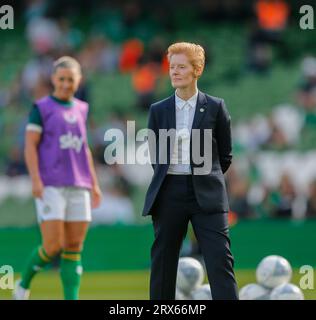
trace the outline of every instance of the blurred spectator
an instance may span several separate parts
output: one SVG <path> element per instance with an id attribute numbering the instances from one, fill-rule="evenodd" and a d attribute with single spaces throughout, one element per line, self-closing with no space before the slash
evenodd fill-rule
<path id="1" fill-rule="evenodd" d="M 111 43 L 109 39 L 104 38 L 103 45 L 103 49 L 100 55 L 100 69 L 105 72 L 113 72 L 118 70 L 118 66 L 120 53 L 121 48 L 118 46 Z"/>
<path id="2" fill-rule="evenodd" d="M 131 29 L 136 26 L 138 22 L 139 23 L 141 17 L 142 9 L 142 8 L 139 2 L 135 1 L 131 1 L 131 2 L 124 3 L 123 8 L 123 16 L 122 18 L 124 23 L 127 28 L 127 29 Z"/>
<path id="3" fill-rule="evenodd" d="M 10 151 L 9 157 L 6 164 L 5 174 L 10 177 L 14 177 L 27 174 L 27 169 L 25 165 L 24 160 L 23 152 L 17 147 L 12 147 Z"/>
<path id="4" fill-rule="evenodd" d="M 94 73 L 98 71 L 100 66 L 100 59 L 102 55 L 102 52 L 104 48 L 104 40 L 103 36 L 99 35 L 92 35 L 85 44 L 84 46 L 78 55 L 78 59 L 81 64 L 82 68 L 88 73 L 90 74 Z"/>
<path id="5" fill-rule="evenodd" d="M 250 43 L 249 51 L 248 55 L 248 59 L 247 63 L 250 70 L 253 71 L 260 73 L 268 71 L 271 65 L 272 59 L 272 54 L 271 47 L 265 43 L 259 42 L 255 39 L 252 39 Z"/>
<path id="6" fill-rule="evenodd" d="M 155 97 L 159 84 L 160 77 L 169 73 L 169 64 L 165 52 L 165 44 L 164 40 L 160 37 L 155 37 L 149 44 L 149 48 L 142 55 L 138 60 L 137 66 L 135 66 L 132 75 L 132 85 L 135 92 L 137 96 L 136 108 L 140 109 L 147 112 L 149 107 L 154 101 Z"/>
<path id="7" fill-rule="evenodd" d="M 309 84 L 303 84 L 305 85 L 301 85 L 297 94 L 297 98 L 298 102 L 302 109 L 302 111 L 306 114 L 311 114 L 315 112 L 316 108 L 316 86 L 313 86 Z"/>
<path id="8" fill-rule="evenodd" d="M 53 20 L 48 18 L 41 17 L 39 18 L 33 19 L 28 23 L 27 28 L 27 37 L 30 43 L 31 47 L 35 53 L 41 55 L 50 53 L 57 49 L 59 41 L 62 35 L 61 31 L 57 23 Z"/>
<path id="9" fill-rule="evenodd" d="M 89 74 L 97 72 L 112 72 L 117 70 L 118 66 L 118 61 L 120 53 L 119 48 L 115 46 L 107 39 L 103 35 L 97 34 L 93 34 L 89 39 L 80 52 L 78 58 L 84 70 Z"/>
<path id="10" fill-rule="evenodd" d="M 304 126 L 302 130 L 302 139 L 301 144 L 306 148 L 310 149 L 315 147 L 316 131 L 316 86 L 315 88 L 306 90 L 306 91 L 300 93 L 300 101 L 302 109 L 304 113 Z"/>
<path id="11" fill-rule="evenodd" d="M 297 100 L 304 113 L 305 119 L 305 123 L 304 123 L 306 127 L 311 127 L 312 130 L 314 130 L 316 126 L 316 58 L 309 56 L 304 58 L 301 65 L 302 77 L 301 82 L 298 89 L 297 96 Z"/>
<path id="12" fill-rule="evenodd" d="M 51 90 L 51 84 L 50 79 L 44 78 L 45 77 L 41 75 L 37 80 L 33 87 L 31 88 L 30 97 L 32 97 L 35 102 L 37 100 L 52 93 Z"/>
<path id="13" fill-rule="evenodd" d="M 93 224 L 101 224 L 124 223 L 129 224 L 135 222 L 135 216 L 133 204 L 130 198 L 126 194 L 123 184 L 113 184 L 112 186 L 108 186 L 107 191 L 104 191 L 102 195 L 102 200 L 100 206 L 92 211 Z"/>
<path id="14" fill-rule="evenodd" d="M 122 44 L 122 50 L 119 62 L 119 68 L 120 72 L 125 73 L 127 73 L 133 71 L 137 68 L 139 62 L 144 52 L 144 46 L 142 42 L 138 39 L 131 39 Z"/>
<path id="15" fill-rule="evenodd" d="M 50 90 L 50 76 L 52 68 L 53 62 L 53 58 L 49 56 L 40 55 L 33 58 L 27 62 L 22 72 L 21 79 L 17 93 L 22 93 L 23 98 L 33 101 L 34 99 L 42 97 L 41 94 L 46 92 Z M 36 97 L 32 96 L 36 93 Z"/>
<path id="16" fill-rule="evenodd" d="M 132 187 L 124 175 L 124 173 L 119 165 L 115 164 L 110 166 L 103 166 L 99 165 L 97 168 L 97 172 L 99 179 L 103 197 L 100 207 L 93 210 L 93 223 L 98 224 L 127 223 L 131 223 L 135 222 L 135 216 L 133 204 L 131 200 Z"/>
<path id="17" fill-rule="evenodd" d="M 268 115 L 268 117 L 258 114 L 253 117 L 246 122 L 245 121 L 237 124 L 234 128 L 234 139 L 236 143 L 247 150 L 272 149 L 282 150 L 295 145 L 300 141 L 301 133 L 304 123 L 304 115 L 298 110 L 294 106 L 283 104 L 274 107 L 272 113 Z"/>
<path id="18" fill-rule="evenodd" d="M 267 149 L 279 150 L 283 150 L 287 149 L 288 145 L 288 142 L 285 134 L 275 121 L 272 116 L 269 119 L 270 130 L 270 135 L 263 147 Z"/>
<path id="19" fill-rule="evenodd" d="M 267 142 L 271 134 L 271 130 L 269 122 L 267 118 L 264 115 L 258 114 L 249 120 L 241 122 L 236 124 L 233 128 L 233 132 L 234 142 L 238 144 L 244 148 L 250 151 L 259 149 L 263 144 Z"/>
<path id="20" fill-rule="evenodd" d="M 111 166 L 102 164 L 97 164 L 97 172 L 99 179 L 102 192 L 111 192 L 111 193 L 128 197 L 131 197 L 133 191 L 133 187 L 129 181 L 126 177 L 124 172 L 122 169 L 121 165 L 117 164 L 109 165 Z"/>
<path id="21" fill-rule="evenodd" d="M 34 19 L 39 18 L 44 16 L 47 10 L 48 6 L 48 1 L 44 0 L 28 0 L 26 1 L 25 2 L 24 17 L 26 21 L 27 22 L 28 22 Z"/>
<path id="22" fill-rule="evenodd" d="M 303 83 L 304 87 L 316 87 L 316 58 L 312 56 L 307 56 L 302 60 L 301 65 L 301 71 L 303 79 Z"/>
<path id="23" fill-rule="evenodd" d="M 289 6 L 285 0 L 258 0 L 255 5 L 255 14 L 256 12 L 258 26 L 262 33 L 263 40 L 275 41 L 279 38 L 280 34 L 286 27 L 289 16 L 290 10 Z"/>
<path id="24" fill-rule="evenodd" d="M 162 70 L 163 69 L 163 65 L 165 62 L 165 58 L 167 58 L 166 53 L 166 42 L 164 38 L 160 37 L 156 37 L 149 43 L 148 54 L 147 52 L 148 57 L 148 61 L 155 63 L 162 66 Z"/>
<path id="25" fill-rule="evenodd" d="M 295 107 L 291 105 L 287 104 L 283 104 L 274 107 L 272 112 L 272 116 L 274 124 L 281 130 L 285 137 L 286 141 L 288 145 L 295 145 L 299 141 L 301 130 L 304 124 L 304 117 L 300 111 Z"/>
<path id="26" fill-rule="evenodd" d="M 310 93 L 303 99 L 306 106 L 304 109 L 312 109 L 313 111 L 305 114 L 305 112 L 290 104 L 283 104 L 275 106 L 272 111 L 267 117 L 260 114 L 255 115 L 246 122 L 246 121 L 238 123 L 234 126 L 234 141 L 240 146 L 248 150 L 269 149 L 283 150 L 295 146 L 299 145 L 304 127 L 305 124 L 315 118 L 315 124 L 316 122 L 316 113 L 314 110 L 316 105 L 316 90 L 313 98 Z"/>
<path id="27" fill-rule="evenodd" d="M 137 100 L 136 104 L 138 108 L 144 111 L 148 111 L 149 106 L 154 102 L 155 93 L 157 84 L 158 76 L 159 78 L 161 70 L 159 64 L 152 62 L 141 62 L 132 75 L 132 82 L 133 88 L 137 96 Z"/>
<path id="28" fill-rule="evenodd" d="M 237 214 L 237 219 L 242 219 L 254 217 L 251 207 L 248 201 L 248 197 L 249 185 L 248 181 L 237 172 L 235 167 L 232 167 L 227 174 L 228 190 L 230 204 L 230 208 L 233 213 Z"/>
<path id="29" fill-rule="evenodd" d="M 294 217 L 295 213 L 294 212 L 295 201 L 297 200 L 297 194 L 293 182 L 291 178 L 288 174 L 282 174 L 280 182 L 279 187 L 271 192 L 270 196 L 271 204 L 271 213 L 273 217 L 278 218 L 289 218 Z"/>
<path id="30" fill-rule="evenodd" d="M 313 180 L 309 187 L 309 192 L 307 202 L 306 214 L 306 218 L 316 218 L 316 180 Z"/>
<path id="31" fill-rule="evenodd" d="M 265 72 L 270 68 L 272 60 L 272 46 L 274 45 L 283 46 L 282 32 L 285 30 L 288 21 L 290 10 L 289 6 L 285 0 L 258 0 L 255 5 L 255 12 L 257 20 L 254 29 L 251 33 L 249 45 L 249 53 L 248 64 L 251 70 L 259 72 Z"/>
<path id="32" fill-rule="evenodd" d="M 83 36 L 82 32 L 78 29 L 72 26 L 71 25 L 69 20 L 65 17 L 62 17 L 57 20 L 58 27 L 60 32 L 60 36 L 58 40 L 58 49 L 60 52 L 59 56 L 64 55 L 70 55 L 77 49 L 78 49 L 81 44 L 83 40 Z"/>
<path id="33" fill-rule="evenodd" d="M 125 114 L 117 110 L 112 112 L 106 122 L 102 125 L 97 127 L 92 131 L 91 136 L 91 141 L 93 149 L 93 152 L 96 158 L 96 162 L 103 165 L 105 162 L 104 153 L 106 146 L 112 143 L 112 141 L 105 141 L 104 136 L 106 131 L 112 129 L 117 129 L 124 134 L 122 138 L 126 141 L 126 118 Z"/>

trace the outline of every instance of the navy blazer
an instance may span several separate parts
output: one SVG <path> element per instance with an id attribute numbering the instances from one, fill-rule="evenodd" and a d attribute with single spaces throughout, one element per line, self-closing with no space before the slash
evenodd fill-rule
<path id="1" fill-rule="evenodd" d="M 204 142 L 203 130 L 201 130 L 200 141 L 200 150 L 203 155 L 204 143 L 208 143 L 212 150 L 212 166 L 211 171 L 201 175 L 192 174 L 193 184 L 196 198 L 202 210 L 208 213 L 224 213 L 229 211 L 229 206 L 224 177 L 224 174 L 230 166 L 232 159 L 231 120 L 223 99 L 208 95 L 199 91 L 192 127 L 192 129 L 212 129 L 212 140 L 210 135 Z M 165 129 L 167 130 L 176 128 L 175 104 L 175 94 L 161 101 L 155 103 L 150 106 L 148 124 L 148 128 L 154 131 L 155 135 L 155 139 L 148 139 L 150 155 L 154 174 L 146 194 L 143 212 L 144 216 L 154 213 L 154 203 L 168 170 L 170 163 L 172 148 L 174 142 L 172 137 L 167 141 L 169 143 L 166 156 L 167 160 L 163 165 L 159 163 L 160 154 L 159 153 L 159 129 Z M 192 131 L 191 133 L 190 158 L 190 165 L 193 174 L 195 168 L 203 166 L 203 164 L 195 164 L 192 159 Z M 152 152 L 154 147 L 157 152 Z M 156 159 L 152 158 L 156 155 Z"/>

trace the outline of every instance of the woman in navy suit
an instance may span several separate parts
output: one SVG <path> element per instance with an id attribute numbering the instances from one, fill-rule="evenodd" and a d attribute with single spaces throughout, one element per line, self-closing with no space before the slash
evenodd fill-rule
<path id="1" fill-rule="evenodd" d="M 176 93 L 171 96 L 150 106 L 148 127 L 154 134 L 154 139 L 149 134 L 149 146 L 154 174 L 147 192 L 143 211 L 143 215 L 152 215 L 155 239 L 151 251 L 150 299 L 175 299 L 176 277 L 180 248 L 187 231 L 188 224 L 190 221 L 204 258 L 213 299 L 224 299 L 234 300 L 238 299 L 238 292 L 233 269 L 234 262 L 230 247 L 228 216 L 229 207 L 224 178 L 224 174 L 230 166 L 232 157 L 231 126 L 229 114 L 223 100 L 198 91 L 197 82 L 203 71 L 205 62 L 205 56 L 204 49 L 199 45 L 191 43 L 182 42 L 173 44 L 168 48 L 169 70 L 170 79 Z M 169 138 L 169 144 L 163 146 L 163 140 L 159 134 L 161 129 L 175 131 Z M 198 161 L 200 150 L 204 150 L 204 157 L 202 162 Z M 211 151 L 206 158 L 207 150 Z M 166 157 L 162 155 L 164 149 Z"/>

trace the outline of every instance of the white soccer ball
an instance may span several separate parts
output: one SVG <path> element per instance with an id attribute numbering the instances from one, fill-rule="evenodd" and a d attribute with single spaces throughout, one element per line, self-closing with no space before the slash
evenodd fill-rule
<path id="1" fill-rule="evenodd" d="M 270 300 L 304 300 L 304 295 L 300 288 L 293 284 L 289 283 L 285 283 L 280 285 L 273 289 L 271 293 Z"/>
<path id="2" fill-rule="evenodd" d="M 256 277 L 259 284 L 263 286 L 271 289 L 276 287 L 279 285 L 290 282 L 292 275 L 292 269 L 288 261 L 284 258 L 280 256 L 276 255 L 272 255 L 264 258 L 259 264 L 256 270 Z"/>
<path id="3" fill-rule="evenodd" d="M 212 296 L 209 284 L 203 284 L 191 292 L 191 296 L 193 300 L 212 300 Z"/>
<path id="4" fill-rule="evenodd" d="M 191 297 L 183 292 L 177 288 L 176 287 L 175 300 L 190 300 L 191 298 Z"/>
<path id="5" fill-rule="evenodd" d="M 251 283 L 247 285 L 246 285 L 240 289 L 239 294 L 239 299 L 242 300 L 269 300 L 271 290 L 260 285 L 255 283 Z"/>
<path id="6" fill-rule="evenodd" d="M 202 264 L 197 260 L 193 258 L 189 257 L 184 257 L 179 259 L 178 267 L 176 284 L 177 288 L 185 294 L 188 294 L 202 284 L 204 279 L 204 270 Z"/>

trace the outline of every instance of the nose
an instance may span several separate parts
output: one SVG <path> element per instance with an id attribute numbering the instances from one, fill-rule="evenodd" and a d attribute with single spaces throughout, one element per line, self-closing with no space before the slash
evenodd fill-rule
<path id="1" fill-rule="evenodd" d="M 63 85 L 64 90 L 65 89 L 69 89 L 71 87 L 71 83 L 69 82 L 64 82 Z"/>

